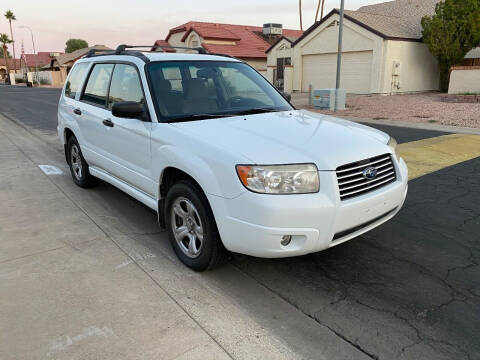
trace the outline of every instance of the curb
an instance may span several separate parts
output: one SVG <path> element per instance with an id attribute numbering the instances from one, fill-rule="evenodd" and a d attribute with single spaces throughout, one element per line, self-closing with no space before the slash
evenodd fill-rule
<path id="1" fill-rule="evenodd" d="M 372 124 L 378 124 L 392 126 L 419 129 L 437 131 L 454 133 L 458 133 L 480 135 L 480 128 L 461 127 L 444 125 L 427 123 L 414 123 L 402 121 L 390 120 L 375 120 L 367 118 L 363 118 L 341 117 L 344 119 L 351 121 Z"/>

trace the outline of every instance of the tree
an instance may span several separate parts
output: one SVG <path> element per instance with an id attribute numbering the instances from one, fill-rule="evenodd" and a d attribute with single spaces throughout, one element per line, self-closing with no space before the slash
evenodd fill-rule
<path id="1" fill-rule="evenodd" d="M 303 26 L 302 13 L 302 0 L 299 0 L 299 14 L 300 26 L 300 30 L 303 30 Z"/>
<path id="2" fill-rule="evenodd" d="M 427 45 L 431 53 L 438 59 L 440 71 L 440 87 L 442 91 L 447 91 L 449 83 L 450 71 L 451 66 L 460 64 L 469 51 L 480 44 L 480 0 L 445 0 L 436 4 L 435 15 L 423 17 L 421 21 L 423 40 Z"/>
<path id="3" fill-rule="evenodd" d="M 88 42 L 82 39 L 69 39 L 68 41 L 67 39 L 65 51 L 66 53 L 70 53 L 79 49 L 87 48 L 88 46 Z"/>
<path id="4" fill-rule="evenodd" d="M 7 70 L 7 80 L 10 73 L 9 65 L 7 57 L 7 51 L 8 53 L 7 44 L 8 44 L 12 43 L 12 39 L 11 41 L 7 34 L 3 33 L 1 33 L 0 36 L 0 42 L 2 45 L 3 51 L 3 55 L 5 62 Z"/>
<path id="5" fill-rule="evenodd" d="M 317 22 L 320 9 L 321 7 L 321 11 L 320 22 L 323 18 L 324 6 L 325 0 L 318 0 L 316 12 L 315 18 L 315 22 Z"/>
<path id="6" fill-rule="evenodd" d="M 16 19 L 15 15 L 14 14 L 11 10 L 8 10 L 4 15 L 7 20 L 9 21 L 10 29 L 11 41 L 13 48 L 13 56 L 14 70 L 16 73 L 15 50 L 15 45 L 13 36 L 12 25 L 12 21 L 15 21 Z"/>
<path id="7" fill-rule="evenodd" d="M 2 47 L 0 47 L 0 58 L 3 58 L 4 56 L 4 51 Z M 8 50 L 7 51 L 6 56 L 8 57 L 6 58 L 11 58 L 11 56 Z"/>

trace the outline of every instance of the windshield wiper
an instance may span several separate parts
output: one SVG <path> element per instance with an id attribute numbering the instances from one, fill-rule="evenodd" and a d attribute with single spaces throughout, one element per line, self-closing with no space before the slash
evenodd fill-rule
<path id="1" fill-rule="evenodd" d="M 270 107 L 271 108 L 257 108 L 242 110 L 240 110 L 236 112 L 229 113 L 228 116 L 229 116 L 250 115 L 263 113 L 274 112 L 283 111 L 278 109 Z"/>
<path id="2" fill-rule="evenodd" d="M 165 122 L 171 123 L 176 122 L 183 122 L 199 120 L 208 119 L 229 117 L 245 115 L 250 115 L 263 113 L 283 111 L 283 110 L 275 108 L 255 108 L 251 109 L 241 110 L 234 112 L 214 114 L 190 114 L 169 119 Z"/>
<path id="3" fill-rule="evenodd" d="M 188 115 L 176 117 L 167 120 L 166 122 L 170 123 L 177 122 L 183 122 L 199 120 L 205 119 L 220 118 L 229 116 L 231 115 L 217 114 L 188 114 Z"/>

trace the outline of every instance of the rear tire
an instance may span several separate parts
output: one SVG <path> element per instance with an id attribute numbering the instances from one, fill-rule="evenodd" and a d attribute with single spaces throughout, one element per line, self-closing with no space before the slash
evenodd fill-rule
<path id="1" fill-rule="evenodd" d="M 68 157 L 68 161 L 70 168 L 72 178 L 75 184 L 83 188 L 89 188 L 94 186 L 98 183 L 98 179 L 92 176 L 89 172 L 88 164 L 86 162 L 81 151 L 80 146 L 78 142 L 74 136 L 71 136 L 68 141 L 67 148 Z"/>
<path id="2" fill-rule="evenodd" d="M 193 181 L 185 180 L 181 180 L 170 188 L 167 194 L 165 204 L 165 223 L 171 244 L 176 254 L 184 264 L 194 270 L 199 272 L 214 268 L 226 262 L 229 258 L 229 254 L 221 241 L 213 214 L 207 199 L 202 190 Z"/>

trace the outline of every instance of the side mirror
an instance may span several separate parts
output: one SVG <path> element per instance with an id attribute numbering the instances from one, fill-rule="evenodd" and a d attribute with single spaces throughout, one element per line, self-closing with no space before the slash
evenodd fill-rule
<path id="1" fill-rule="evenodd" d="M 139 119 L 143 119 L 144 115 L 144 105 L 139 103 L 130 101 L 124 102 L 115 102 L 112 107 L 112 115 L 116 117 L 125 118 Z"/>
<path id="2" fill-rule="evenodd" d="M 282 92 L 282 96 L 289 102 L 291 101 L 291 94 L 284 92 Z"/>

